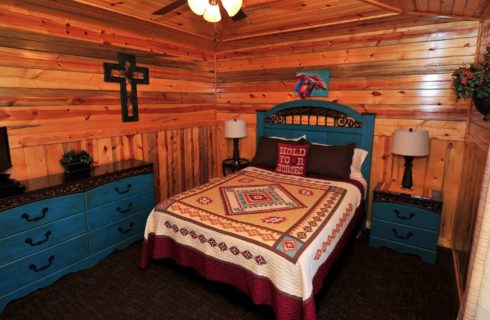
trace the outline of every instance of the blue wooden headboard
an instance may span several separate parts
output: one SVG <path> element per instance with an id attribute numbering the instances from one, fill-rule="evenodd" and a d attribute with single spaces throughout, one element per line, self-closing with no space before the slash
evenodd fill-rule
<path id="1" fill-rule="evenodd" d="M 359 113 L 347 106 L 328 101 L 312 100 L 302 100 L 283 103 L 278 105 L 267 111 L 257 111 L 257 146 L 261 136 L 275 136 L 287 138 L 295 138 L 300 136 L 306 134 L 308 141 L 318 143 L 333 145 L 339 145 L 353 143 L 359 148 L 361 148 L 369 152 L 367 157 L 362 166 L 361 171 L 369 186 L 371 167 L 374 130 L 375 114 L 371 113 Z"/>

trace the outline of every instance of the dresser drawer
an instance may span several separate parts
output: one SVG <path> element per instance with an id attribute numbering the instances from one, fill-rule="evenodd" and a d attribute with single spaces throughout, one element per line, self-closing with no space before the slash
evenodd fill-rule
<path id="1" fill-rule="evenodd" d="M 150 212 L 154 205 L 154 195 L 152 190 L 147 192 L 131 197 L 113 202 L 107 205 L 89 210 L 87 219 L 89 228 L 91 230 L 95 229 L 104 225 L 144 210 Z"/>
<path id="2" fill-rule="evenodd" d="M 28 204 L 4 211 L 0 212 L 0 238 L 26 230 L 35 227 L 84 211 L 84 199 L 82 193 L 77 193 L 48 199 Z"/>
<path id="3" fill-rule="evenodd" d="M 14 261 L 1 267 L 0 268 L 0 279 L 2 279 L 2 283 L 0 287 L 0 296 L 44 277 L 54 272 L 72 264 L 89 255 L 87 236 L 83 235 L 72 239 L 68 241 L 51 247 L 32 255 L 19 260 Z"/>
<path id="4" fill-rule="evenodd" d="M 421 248 L 433 251 L 435 251 L 437 247 L 437 233 L 435 232 L 422 229 L 384 221 L 382 220 L 373 219 L 372 224 L 372 231 L 371 229 L 372 236 L 383 239 L 407 245 Z"/>
<path id="5" fill-rule="evenodd" d="M 138 234 L 142 237 L 147 218 L 150 212 L 151 211 L 144 211 L 133 215 L 90 232 L 90 239 L 91 253 L 94 253 L 112 246 L 130 237 Z"/>
<path id="6" fill-rule="evenodd" d="M 436 213 L 415 207 L 396 203 L 380 202 L 374 202 L 373 209 L 373 218 L 399 223 L 406 225 L 412 226 L 435 231 L 439 231 L 440 219 L 440 215 Z"/>
<path id="7" fill-rule="evenodd" d="M 106 184 L 90 190 L 85 194 L 86 200 L 87 210 L 101 206 L 117 200 L 123 199 L 146 191 L 153 190 L 153 175 L 149 174 L 145 175 L 142 175 L 131 177 Z"/>
<path id="8" fill-rule="evenodd" d="M 6 238 L 0 239 L 0 265 L 22 257 L 27 255 L 32 254 L 56 244 L 79 235 L 86 232 L 85 214 L 83 212 L 38 227 Z"/>

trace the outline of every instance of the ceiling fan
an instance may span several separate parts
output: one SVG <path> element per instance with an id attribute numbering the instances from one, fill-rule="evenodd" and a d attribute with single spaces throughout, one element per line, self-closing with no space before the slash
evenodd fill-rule
<path id="1" fill-rule="evenodd" d="M 152 13 L 154 15 L 164 15 L 188 3 L 193 12 L 199 15 L 204 15 L 204 19 L 209 22 L 218 22 L 221 18 L 219 11 L 219 6 L 221 5 L 229 15 L 233 21 L 239 21 L 245 19 L 247 15 L 242 7 L 242 0 L 179 0 L 175 0 L 169 4 L 160 9 L 159 9 Z M 280 0 L 243 0 L 245 7 L 250 7 L 256 5 L 278 1 Z"/>

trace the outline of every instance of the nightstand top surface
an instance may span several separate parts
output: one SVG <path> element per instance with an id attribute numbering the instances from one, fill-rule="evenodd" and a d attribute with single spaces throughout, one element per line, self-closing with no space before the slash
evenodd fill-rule
<path id="1" fill-rule="evenodd" d="M 250 160 L 242 158 L 241 157 L 238 163 L 236 163 L 233 158 L 223 159 L 223 164 L 225 165 L 234 166 L 232 165 L 239 166 L 248 165 L 250 164 Z"/>
<path id="2" fill-rule="evenodd" d="M 430 188 L 424 188 L 420 186 L 416 186 L 412 189 L 408 189 L 402 188 L 400 184 L 391 182 L 380 182 L 376 187 L 376 191 L 396 194 L 404 196 L 410 196 L 416 198 L 425 199 L 435 201 L 442 201 L 442 196 L 440 191 L 434 190 Z"/>

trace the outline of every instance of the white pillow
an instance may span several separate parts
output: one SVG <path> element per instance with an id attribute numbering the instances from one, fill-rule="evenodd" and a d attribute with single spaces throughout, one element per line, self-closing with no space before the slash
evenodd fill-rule
<path id="1" fill-rule="evenodd" d="M 362 165 L 366 158 L 369 152 L 365 150 L 360 148 L 355 148 L 353 154 L 352 161 L 350 169 L 350 179 L 354 179 L 358 180 L 360 179 L 364 179 L 364 178 L 361 171 Z M 332 145 L 326 144 L 317 143 L 313 143 L 311 144 L 318 145 L 326 146 L 330 146 Z"/>
<path id="2" fill-rule="evenodd" d="M 298 141 L 302 139 L 306 139 L 306 135 L 307 134 L 303 135 L 297 138 L 288 138 L 273 136 L 268 136 L 268 138 L 272 138 L 282 140 L 294 141 Z"/>
<path id="3" fill-rule="evenodd" d="M 351 171 L 350 176 L 351 179 L 362 178 L 364 178 L 361 171 L 362 165 L 366 158 L 369 152 L 365 150 L 360 148 L 355 148 L 354 150 L 351 167 L 350 168 Z"/>

